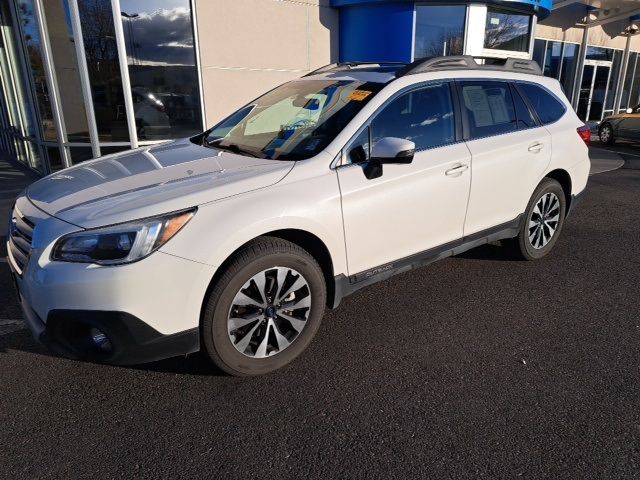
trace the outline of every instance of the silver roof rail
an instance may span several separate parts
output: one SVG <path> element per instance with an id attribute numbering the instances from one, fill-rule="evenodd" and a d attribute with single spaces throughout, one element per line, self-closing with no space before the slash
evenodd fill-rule
<path id="1" fill-rule="evenodd" d="M 347 71 L 360 66 L 378 66 L 382 67 L 387 66 L 407 66 L 405 62 L 370 61 L 362 62 L 342 62 L 329 64 L 312 71 L 304 75 L 303 77 L 311 76 L 322 73 Z"/>
<path id="2" fill-rule="evenodd" d="M 535 75 L 542 75 L 543 73 L 538 63 L 532 60 L 516 58 L 511 58 L 501 59 L 490 57 L 476 57 L 468 55 L 461 55 L 459 56 L 454 56 L 427 58 L 416 61 L 410 64 L 396 72 L 396 77 L 401 77 L 407 75 L 437 71 L 456 70 L 490 70 L 505 71 L 530 74 Z M 485 62 L 483 63 L 478 63 L 477 59 Z"/>

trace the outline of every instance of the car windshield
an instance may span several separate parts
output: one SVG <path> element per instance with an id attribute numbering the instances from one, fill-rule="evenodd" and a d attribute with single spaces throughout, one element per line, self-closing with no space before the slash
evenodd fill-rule
<path id="1" fill-rule="evenodd" d="M 381 83 L 367 82 L 354 80 L 316 79 L 302 79 L 287 83 L 271 91 L 239 110 L 199 137 L 203 145 L 261 158 L 285 160 L 301 160 L 309 158 L 321 152 L 338 134 L 357 113 L 385 86 Z"/>

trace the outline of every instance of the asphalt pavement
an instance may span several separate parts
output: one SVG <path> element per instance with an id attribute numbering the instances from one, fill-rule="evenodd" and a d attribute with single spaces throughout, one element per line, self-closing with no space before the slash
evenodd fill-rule
<path id="1" fill-rule="evenodd" d="M 239 379 L 220 375 L 201 354 L 133 368 L 111 367 L 68 360 L 51 355 L 22 329 L 0 329 L 0 479 L 56 478 L 516 478 L 640 478 L 640 170 L 622 169 L 591 176 L 585 200 L 569 219 L 553 254 L 538 262 L 513 261 L 497 246 L 486 246 L 369 287 L 344 300 L 339 310 L 328 313 L 311 347 L 290 367 L 263 377 Z M 17 317 L 7 266 L 0 263 L 0 321 Z"/>

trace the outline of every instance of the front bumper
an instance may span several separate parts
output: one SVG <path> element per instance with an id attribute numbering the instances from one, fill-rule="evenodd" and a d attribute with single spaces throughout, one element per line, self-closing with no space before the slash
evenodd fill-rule
<path id="1" fill-rule="evenodd" d="M 129 365 L 145 363 L 196 352 L 200 349 L 199 327 L 196 327 L 170 334 L 163 334 L 132 314 L 116 311 L 55 309 L 48 312 L 46 322 L 33 310 L 23 296 L 20 290 L 21 281 L 9 260 L 11 273 L 14 277 L 24 321 L 31 331 L 35 339 L 48 347 L 56 353 L 70 358 L 100 362 L 118 365 Z M 109 349 L 102 348 L 93 339 L 91 329 L 97 329 L 108 338 Z"/>
<path id="2" fill-rule="evenodd" d="M 199 326 L 202 305 L 210 282 L 215 272 L 214 267 L 158 251 L 138 262 L 117 266 L 104 266 L 82 263 L 55 262 L 50 260 L 51 247 L 60 236 L 78 230 L 77 227 L 50 216 L 37 209 L 23 196 L 16 201 L 16 210 L 34 224 L 30 249 L 20 264 L 12 256 L 9 247 L 7 260 L 17 289 L 24 320 L 36 339 L 50 346 L 54 351 L 68 356 L 118 364 L 136 364 L 190 353 L 199 350 Z M 91 328 L 96 328 L 105 334 L 113 348 L 109 352 L 99 351 L 90 334 Z"/>

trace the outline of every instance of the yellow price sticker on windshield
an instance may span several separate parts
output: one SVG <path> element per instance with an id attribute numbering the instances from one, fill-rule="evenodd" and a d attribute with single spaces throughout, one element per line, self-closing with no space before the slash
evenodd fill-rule
<path id="1" fill-rule="evenodd" d="M 348 100 L 362 101 L 368 97 L 373 92 L 369 91 L 359 90 L 355 90 L 348 96 Z"/>

